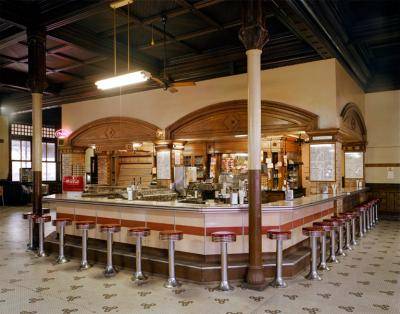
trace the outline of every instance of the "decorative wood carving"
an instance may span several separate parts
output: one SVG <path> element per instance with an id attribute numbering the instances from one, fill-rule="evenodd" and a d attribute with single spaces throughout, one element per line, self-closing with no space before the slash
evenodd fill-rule
<path id="1" fill-rule="evenodd" d="M 259 0 L 247 0 L 242 2 L 242 25 L 239 31 L 239 38 L 247 50 L 252 49 L 258 49 L 262 50 L 264 46 L 269 40 L 269 35 L 267 30 L 266 23 L 267 18 L 266 13 L 267 12 L 263 6 L 263 1 Z"/>
<path id="2" fill-rule="evenodd" d="M 348 103 L 343 109 L 341 113 L 341 118 L 340 129 L 344 136 L 344 142 L 366 142 L 367 138 L 367 131 L 363 116 L 360 110 L 355 103 Z"/>
<path id="3" fill-rule="evenodd" d="M 230 138 L 235 135 L 240 135 L 247 134 L 247 100 L 233 100 L 204 107 L 185 116 L 166 128 L 165 135 L 167 139 L 178 140 L 211 140 L 222 139 L 226 137 Z M 304 130 L 302 131 L 314 130 L 318 124 L 318 116 L 302 109 L 281 103 L 269 101 L 262 101 L 262 133 L 264 136 L 274 134 L 278 134 L 283 132 Z"/>
<path id="4" fill-rule="evenodd" d="M 96 145 L 96 149 L 106 151 L 122 149 L 127 145 L 135 141 L 143 142 L 144 141 L 153 141 L 157 139 L 157 135 L 160 134 L 160 129 L 156 126 L 150 123 L 138 119 L 123 117 L 109 117 L 96 120 L 81 127 L 70 135 L 68 139 L 70 145 L 74 147 L 88 147 L 92 145 Z"/>

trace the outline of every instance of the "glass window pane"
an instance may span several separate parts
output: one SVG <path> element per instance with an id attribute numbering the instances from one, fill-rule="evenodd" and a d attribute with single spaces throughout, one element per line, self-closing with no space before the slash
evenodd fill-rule
<path id="1" fill-rule="evenodd" d="M 44 162 L 42 164 L 42 181 L 47 181 L 47 164 L 48 163 Z"/>
<path id="2" fill-rule="evenodd" d="M 21 159 L 20 142 L 19 140 L 12 140 L 12 145 L 11 143 L 12 148 L 11 149 L 12 151 L 11 156 L 12 160 L 19 160 Z"/>
<path id="3" fill-rule="evenodd" d="M 31 143 L 30 141 L 26 141 L 26 160 L 30 161 L 31 159 Z"/>
<path id="4" fill-rule="evenodd" d="M 12 181 L 19 181 L 20 177 L 19 176 L 19 170 L 21 167 L 21 162 L 19 162 L 13 161 L 12 164 Z"/>
<path id="5" fill-rule="evenodd" d="M 47 143 L 47 161 L 55 161 L 56 159 L 56 154 L 55 143 Z"/>
<path id="6" fill-rule="evenodd" d="M 56 179 L 56 163 L 54 162 L 50 162 L 48 163 L 47 164 L 47 181 L 55 181 Z"/>
<path id="7" fill-rule="evenodd" d="M 42 143 L 42 161 L 46 161 L 46 150 L 47 152 L 46 147 L 46 143 Z"/>

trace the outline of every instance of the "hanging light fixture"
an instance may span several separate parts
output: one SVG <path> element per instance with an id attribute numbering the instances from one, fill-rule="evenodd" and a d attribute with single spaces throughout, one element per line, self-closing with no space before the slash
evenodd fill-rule
<path id="1" fill-rule="evenodd" d="M 151 78 L 151 73 L 143 70 L 136 71 L 134 72 L 130 72 L 130 5 L 134 0 L 123 0 L 111 3 L 110 6 L 113 10 L 114 18 L 113 16 L 114 42 L 114 76 L 112 77 L 94 82 L 98 89 L 104 90 L 131 85 L 147 81 Z M 128 27 L 127 32 L 127 69 L 128 73 L 117 76 L 117 65 L 116 56 L 117 52 L 116 37 L 116 10 L 127 5 L 128 9 L 127 23 Z"/>

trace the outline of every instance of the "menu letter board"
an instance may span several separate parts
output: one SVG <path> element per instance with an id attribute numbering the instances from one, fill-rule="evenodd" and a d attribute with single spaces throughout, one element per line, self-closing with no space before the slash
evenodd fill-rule
<path id="1" fill-rule="evenodd" d="M 345 152 L 345 178 L 352 179 L 363 179 L 364 175 L 363 173 L 364 163 L 363 152 Z"/>
<path id="2" fill-rule="evenodd" d="M 158 151 L 157 154 L 157 179 L 161 180 L 170 179 L 171 179 L 171 152 L 167 150 L 163 150 L 165 151 Z"/>
<path id="3" fill-rule="evenodd" d="M 335 144 L 310 144 L 310 181 L 335 181 L 335 164 L 336 166 L 335 157 Z"/>

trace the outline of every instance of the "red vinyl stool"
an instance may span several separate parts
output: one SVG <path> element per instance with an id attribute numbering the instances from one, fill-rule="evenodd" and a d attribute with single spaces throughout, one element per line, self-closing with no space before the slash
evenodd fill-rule
<path id="1" fill-rule="evenodd" d="M 131 280 L 139 284 L 145 281 L 148 278 L 143 274 L 142 269 L 141 259 L 142 253 L 142 240 L 144 237 L 148 237 L 150 235 L 151 229 L 146 227 L 136 227 L 128 230 L 128 236 L 135 237 L 136 239 L 136 269 Z"/>
<path id="2" fill-rule="evenodd" d="M 346 255 L 347 254 L 343 251 L 344 241 L 344 233 L 343 229 L 345 225 L 346 221 L 346 219 L 345 217 L 333 216 L 327 221 L 336 221 L 338 225 L 339 240 L 338 241 L 338 247 L 336 251 L 336 255 L 339 256 L 345 257 Z"/>
<path id="3" fill-rule="evenodd" d="M 310 237 L 311 254 L 310 265 L 310 271 L 308 275 L 307 274 L 306 279 L 313 280 L 321 280 L 321 278 L 317 270 L 317 238 L 321 237 L 325 234 L 325 230 L 319 227 L 306 227 L 302 229 L 303 236 L 304 235 Z"/>
<path id="4" fill-rule="evenodd" d="M 291 239 L 291 231 L 271 230 L 267 231 L 267 236 L 269 239 L 276 240 L 276 271 L 274 280 L 269 285 L 275 288 L 283 288 L 287 287 L 287 283 L 284 280 L 282 275 L 283 261 L 283 241 Z"/>
<path id="5" fill-rule="evenodd" d="M 345 245 L 343 249 L 346 250 L 350 251 L 353 250 L 353 249 L 350 244 L 351 238 L 351 224 L 352 214 L 346 213 L 342 213 L 338 216 L 346 219 L 345 223 L 346 233 L 346 240 Z"/>
<path id="6" fill-rule="evenodd" d="M 89 230 L 93 229 L 97 226 L 95 221 L 75 221 L 75 226 L 77 230 L 82 230 L 82 255 L 79 270 L 85 270 L 91 267 L 92 266 L 88 263 L 87 256 L 87 248 L 88 234 Z"/>
<path id="7" fill-rule="evenodd" d="M 53 226 L 56 226 L 59 231 L 59 255 L 56 261 L 57 264 L 63 264 L 69 261 L 68 260 L 65 256 L 64 253 L 64 241 L 65 227 L 72 224 L 72 220 L 69 218 L 58 218 L 52 221 Z"/>
<path id="8" fill-rule="evenodd" d="M 313 227 L 318 227 L 326 231 L 321 237 L 321 245 L 320 264 L 319 264 L 317 269 L 320 270 L 327 271 L 331 270 L 327 264 L 326 249 L 326 233 L 329 233 L 333 228 L 333 227 L 330 223 L 326 223 L 321 221 L 313 223 Z"/>
<path id="9" fill-rule="evenodd" d="M 221 244 L 221 279 L 220 283 L 216 289 L 222 291 L 231 291 L 235 289 L 230 285 L 228 279 L 228 262 L 227 243 L 236 242 L 236 235 L 234 232 L 224 231 L 219 231 L 211 234 L 212 242 L 216 242 Z"/>
<path id="10" fill-rule="evenodd" d="M 33 229 L 34 223 L 32 218 L 34 215 L 34 213 L 32 212 L 27 212 L 22 214 L 22 218 L 25 220 L 28 220 L 28 237 L 27 250 L 30 251 L 34 251 L 35 249 L 33 241 Z M 43 214 L 48 214 L 50 213 L 50 209 L 48 208 L 43 208 L 42 210 Z"/>
<path id="11" fill-rule="evenodd" d="M 33 217 L 32 215 L 32 220 L 39 225 L 39 244 L 37 256 L 40 257 L 42 257 L 46 256 L 44 249 L 44 224 L 51 221 L 51 216 L 49 215 L 40 216 L 34 215 Z"/>
<path id="12" fill-rule="evenodd" d="M 179 241 L 183 239 L 183 232 L 178 230 L 164 230 L 159 233 L 159 239 L 162 240 L 167 240 L 168 242 L 168 254 L 169 272 L 169 276 L 167 280 L 164 284 L 164 287 L 169 288 L 173 288 L 181 286 L 181 283 L 176 279 L 175 274 L 175 241 Z"/>
<path id="13" fill-rule="evenodd" d="M 112 253 L 113 241 L 113 234 L 116 233 L 120 232 L 121 228 L 121 225 L 117 224 L 105 224 L 100 226 L 100 232 L 108 234 L 107 235 L 107 264 L 103 273 L 105 277 L 112 277 L 116 275 L 118 271 L 113 265 Z"/>

